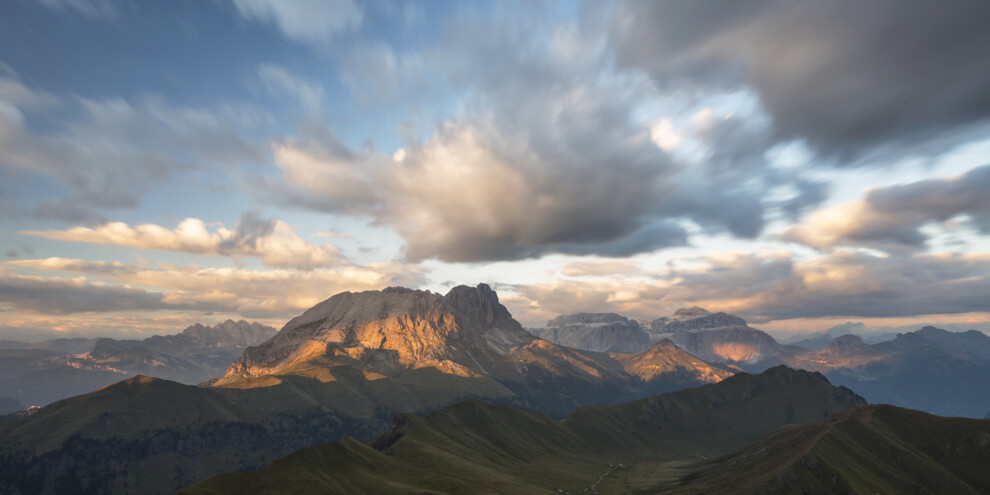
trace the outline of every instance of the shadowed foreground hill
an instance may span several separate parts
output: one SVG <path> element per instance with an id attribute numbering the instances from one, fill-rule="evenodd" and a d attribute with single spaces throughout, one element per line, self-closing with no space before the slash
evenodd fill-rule
<path id="1" fill-rule="evenodd" d="M 891 494 L 924 493 L 977 494 L 990 492 L 990 420 L 940 417 L 887 405 L 860 407 L 809 425 L 786 427 L 729 456 L 717 460 L 693 473 L 674 482 L 653 487 L 651 492 L 676 494 L 732 492 L 737 493 L 824 493 Z"/>
<path id="2" fill-rule="evenodd" d="M 257 472 L 222 475 L 180 492 L 186 494 L 283 493 L 560 493 L 578 493 L 591 486 L 602 493 L 624 493 L 628 482 L 650 482 L 683 473 L 683 466 L 731 452 L 784 425 L 813 421 L 866 403 L 848 389 L 832 387 L 820 374 L 777 367 L 757 376 L 741 374 L 711 385 L 669 393 L 620 405 L 583 407 L 560 422 L 538 413 L 470 400 L 420 418 L 405 414 L 396 417 L 390 430 L 370 445 L 349 438 L 333 444 L 302 449 Z"/>

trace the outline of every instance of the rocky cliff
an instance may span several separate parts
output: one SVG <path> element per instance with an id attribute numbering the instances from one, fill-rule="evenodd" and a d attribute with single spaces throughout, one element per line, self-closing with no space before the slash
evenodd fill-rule
<path id="1" fill-rule="evenodd" d="M 556 344 L 580 349 L 603 352 L 633 353 L 644 351 L 650 347 L 650 340 L 648 335 L 636 321 L 614 313 L 578 313 L 558 316 L 548 322 L 545 328 L 530 330 L 537 336 Z"/>
<path id="2" fill-rule="evenodd" d="M 651 338 L 658 341 L 665 334 L 672 333 L 679 330 L 684 331 L 700 331 L 736 327 L 747 327 L 747 322 L 740 317 L 722 312 L 711 313 L 702 308 L 696 307 L 678 309 L 672 316 L 659 318 L 650 323 Z"/>

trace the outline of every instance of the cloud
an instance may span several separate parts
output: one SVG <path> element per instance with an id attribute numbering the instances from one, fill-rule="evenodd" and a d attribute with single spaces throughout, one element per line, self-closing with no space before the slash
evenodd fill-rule
<path id="1" fill-rule="evenodd" d="M 95 277 L 117 284 L 99 286 L 84 279 L 50 279 L 35 278 L 33 283 L 41 285 L 47 280 L 53 281 L 47 286 L 58 288 L 69 280 L 81 291 L 89 287 L 103 287 L 119 291 L 128 291 L 130 286 L 150 287 L 163 291 L 159 295 L 145 296 L 145 304 L 160 303 L 163 309 L 192 309 L 207 307 L 216 311 L 235 312 L 245 317 L 290 317 L 339 292 L 348 291 L 379 290 L 388 286 L 418 287 L 424 284 L 419 269 L 415 267 L 396 263 L 374 263 L 363 266 L 348 266 L 307 270 L 282 269 L 254 270 L 238 268 L 206 268 L 163 265 L 153 268 L 115 263 L 58 258 L 8 261 L 0 265 L 54 271 L 76 272 L 88 277 Z M 3 295 L 0 301 L 25 304 L 24 297 L 13 293 L 17 290 L 12 288 L 10 294 Z M 37 311 L 43 311 L 44 305 L 39 302 Z M 6 275 L 10 278 L 25 279 L 16 275 Z M 94 309 L 108 306 L 94 305 Z M 78 308 L 86 308 L 81 302 Z"/>
<path id="2" fill-rule="evenodd" d="M 929 238 L 921 229 L 932 222 L 945 222 L 962 215 L 968 216 L 968 221 L 984 234 L 990 233 L 990 197 L 986 193 L 990 188 L 990 164 L 970 170 L 960 176 L 943 179 L 929 179 L 906 184 L 873 189 L 863 198 L 813 212 L 805 224 L 787 228 L 780 234 L 783 239 L 806 244 L 823 250 L 839 246 L 866 246 L 889 250 L 920 249 Z"/>
<path id="3" fill-rule="evenodd" d="M 308 110 L 315 111 L 321 107 L 325 96 L 325 92 L 321 84 L 303 78 L 290 72 L 283 67 L 275 64 L 261 64 L 257 71 L 259 77 L 267 91 L 276 96 L 284 96 L 297 100 L 302 107 Z"/>
<path id="4" fill-rule="evenodd" d="M 975 62 L 990 58 L 990 32 L 984 28 L 990 16 L 990 4 L 958 1 L 939 3 L 886 0 L 864 4 L 852 1 L 804 2 L 789 0 L 763 0 L 741 3 L 730 0 L 706 0 L 694 2 L 625 2 L 614 12 L 611 39 L 620 66 L 646 69 L 662 91 L 723 92 L 747 88 L 755 92 L 771 118 L 778 139 L 803 139 L 820 153 L 844 162 L 872 153 L 885 157 L 927 150 L 936 152 L 975 136 L 964 131 L 972 124 L 985 123 L 990 114 L 990 66 Z"/>
<path id="5" fill-rule="evenodd" d="M 365 216 L 378 224 L 391 227 L 405 240 L 407 258 L 466 262 L 536 258 L 549 253 L 613 256 L 626 256 L 689 243 L 685 222 L 699 226 L 702 231 L 751 238 L 762 233 L 768 208 L 799 210 L 810 206 L 767 201 L 767 188 L 790 184 L 813 185 L 798 174 L 769 170 L 762 155 L 771 145 L 757 118 L 719 118 L 690 131 L 706 152 L 696 161 L 671 156 L 654 142 L 653 121 L 641 115 L 657 95 L 643 74 L 612 72 L 610 57 L 599 49 L 596 34 L 571 25 L 566 35 L 548 40 L 527 29 L 533 21 L 511 17 L 475 18 L 468 14 L 455 17 L 443 32 L 442 44 L 420 56 L 454 87 L 468 95 L 457 114 L 440 123 L 426 140 L 406 143 L 400 160 L 369 148 L 354 150 L 329 131 L 306 129 L 299 137 L 274 141 L 271 148 L 284 183 L 271 188 L 285 202 L 327 212 Z M 746 148 L 737 143 L 760 143 L 762 149 Z"/>
<path id="6" fill-rule="evenodd" d="M 106 20 L 112 20 L 118 18 L 119 12 L 116 3 L 112 0 L 39 0 L 40 4 L 54 11 L 62 13 L 71 12 L 82 15 L 91 19 Z"/>
<path id="7" fill-rule="evenodd" d="M 25 231 L 20 233 L 58 240 L 133 247 L 145 249 L 183 252 L 197 254 L 227 256 L 255 256 L 261 258 L 265 266 L 309 269 L 324 266 L 334 266 L 347 262 L 332 244 L 317 245 L 300 238 L 287 223 L 277 220 L 264 220 L 254 213 L 244 213 L 233 231 L 220 227 L 211 232 L 202 220 L 188 217 L 171 230 L 154 224 L 144 224 L 131 227 L 122 222 L 113 222 L 93 227 L 75 227 L 60 231 Z"/>
<path id="8" fill-rule="evenodd" d="M 363 19 L 363 10 L 352 0 L 234 0 L 234 4 L 239 13 L 245 18 L 276 26 L 288 39 L 317 44 L 325 44 L 342 34 L 355 30 L 361 26 Z"/>
<path id="9" fill-rule="evenodd" d="M 59 192 L 56 197 L 34 198 L 39 204 L 25 209 L 42 218 L 56 218 L 77 221 L 101 217 L 90 209 L 112 209 L 135 208 L 146 190 L 154 184 L 169 180 L 180 172 L 199 172 L 212 167 L 238 165 L 244 162 L 259 163 L 263 154 L 248 139 L 249 134 L 243 132 L 252 125 L 250 112 L 232 105 L 213 110 L 173 106 L 160 99 L 149 97 L 133 102 L 118 98 L 97 100 L 82 98 L 58 99 L 46 93 L 28 88 L 11 76 L 0 76 L 0 170 L 15 184 L 28 182 L 38 175 L 58 185 L 47 189 Z M 43 131 L 30 127 L 27 115 L 51 116 L 47 112 L 56 108 L 61 111 L 54 127 Z"/>
<path id="10" fill-rule="evenodd" d="M 674 259 L 663 269 L 649 273 L 650 279 L 625 275 L 594 277 L 561 275 L 551 282 L 512 286 L 512 293 L 504 297 L 515 315 L 530 324 L 547 320 L 558 314 L 581 312 L 617 312 L 631 317 L 650 320 L 671 313 L 679 307 L 698 305 L 713 311 L 724 311 L 739 314 L 755 322 L 800 318 L 844 317 L 849 318 L 881 318 L 986 312 L 986 301 L 990 296 L 990 256 L 924 255 L 878 257 L 854 251 L 839 250 L 810 260 L 800 260 L 786 251 L 757 253 L 729 252 L 694 258 Z"/>
<path id="11" fill-rule="evenodd" d="M 847 322 L 830 327 L 826 331 L 827 334 L 833 337 L 838 337 L 849 334 L 860 335 L 866 332 L 866 325 L 861 322 Z"/>
<path id="12" fill-rule="evenodd" d="M 82 277 L 72 278 L 48 278 L 23 276 L 0 271 L 0 303 L 10 304 L 19 311 L 29 313 L 62 315 L 83 312 L 143 311 L 166 310 L 192 310 L 207 311 L 230 310 L 231 307 L 208 301 L 171 301 L 167 294 L 148 292 L 144 290 L 127 286 L 113 286 L 91 283 Z"/>
<path id="13" fill-rule="evenodd" d="M 416 53 L 399 53 L 386 43 L 369 43 L 365 42 L 341 51 L 336 57 L 336 65 L 340 80 L 348 89 L 353 97 L 366 104 L 390 100 L 403 90 L 416 90 L 421 92 L 426 90 L 420 79 L 426 69 L 423 61 Z"/>

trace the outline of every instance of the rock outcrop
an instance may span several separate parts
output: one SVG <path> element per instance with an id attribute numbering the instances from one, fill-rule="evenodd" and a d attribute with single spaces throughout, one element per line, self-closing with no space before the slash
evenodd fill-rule
<path id="1" fill-rule="evenodd" d="M 546 328 L 530 330 L 537 336 L 559 345 L 592 351 L 607 352 L 630 353 L 640 352 L 650 348 L 650 338 L 637 322 L 615 313 L 579 313 L 558 316 L 548 322 Z"/>
<path id="2" fill-rule="evenodd" d="M 737 327 L 747 327 L 746 321 L 740 317 L 722 312 L 711 313 L 701 307 L 679 308 L 672 316 L 659 318 L 651 322 L 650 328 L 651 338 L 658 340 L 665 337 L 662 335 L 679 331 L 699 331 Z"/>
<path id="3" fill-rule="evenodd" d="M 458 286 L 445 295 L 425 291 L 397 288 L 357 293 L 343 292 L 317 305 L 287 323 L 277 335 L 260 345 L 246 349 L 243 355 L 228 370 L 227 377 L 252 377 L 278 374 L 320 356 L 334 356 L 364 369 L 387 375 L 403 370 L 431 367 L 464 376 L 487 372 L 484 364 L 508 353 L 510 349 L 528 344 L 536 339 L 518 323 L 498 301 L 497 295 L 485 284 L 474 287 Z"/>
<path id="4" fill-rule="evenodd" d="M 257 345 L 272 337 L 277 331 L 272 327 L 255 322 L 248 322 L 244 320 L 236 321 L 229 319 L 214 326 L 203 325 L 198 323 L 186 328 L 179 336 L 185 336 L 191 339 L 201 346 L 245 348 L 253 345 Z"/>
<path id="5" fill-rule="evenodd" d="M 823 349 L 822 353 L 837 356 L 852 356 L 870 353 L 872 349 L 869 345 L 865 344 L 859 336 L 851 334 L 847 334 L 834 339 Z"/>
<path id="6" fill-rule="evenodd" d="M 760 330 L 749 327 L 743 318 L 722 312 L 712 313 L 700 307 L 680 308 L 672 316 L 659 318 L 650 323 L 649 336 L 651 340 L 670 339 L 680 348 L 701 359 L 709 362 L 739 365 L 750 371 L 760 371 L 770 366 L 781 363 L 781 356 L 793 353 L 791 349 L 778 343 L 773 337 Z"/>

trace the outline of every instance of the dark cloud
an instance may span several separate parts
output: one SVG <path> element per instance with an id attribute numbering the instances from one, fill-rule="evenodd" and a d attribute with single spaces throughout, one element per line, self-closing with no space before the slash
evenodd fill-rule
<path id="1" fill-rule="evenodd" d="M 925 223 L 932 221 L 945 221 L 962 214 L 968 214 L 972 219 L 974 224 L 984 232 L 990 234 L 990 164 L 973 169 L 957 177 L 946 179 L 932 179 L 906 184 L 875 189 L 866 196 L 866 201 L 871 209 L 889 216 L 899 227 L 916 230 Z"/>
<path id="2" fill-rule="evenodd" d="M 849 250 L 841 250 L 806 261 L 787 253 L 725 253 L 705 258 L 691 259 L 682 268 L 675 265 L 654 275 L 654 281 L 634 281 L 625 276 L 585 279 L 560 278 L 548 283 L 513 287 L 517 297 L 510 309 L 517 311 L 530 322 L 560 314 L 583 311 L 616 312 L 641 318 L 655 318 L 684 306 L 699 305 L 714 311 L 730 311 L 756 323 L 783 319 L 832 317 L 863 318 L 901 317 L 959 313 L 986 312 L 986 301 L 990 300 L 990 259 L 985 256 L 920 255 L 879 257 Z"/>
<path id="3" fill-rule="evenodd" d="M 217 251 L 222 254 L 231 253 L 239 253 L 245 251 L 257 251 L 259 247 L 259 240 L 271 236 L 274 232 L 277 223 L 275 219 L 264 219 L 256 212 L 249 211 L 242 214 L 232 234 L 221 241 L 218 246 Z"/>
<path id="4" fill-rule="evenodd" d="M 610 55 L 601 51 L 603 37 L 580 26 L 560 26 L 549 44 L 540 14 L 515 16 L 497 8 L 493 18 L 459 14 L 445 27 L 440 45 L 421 56 L 450 84 L 471 95 L 457 116 L 437 126 L 434 134 L 423 142 L 412 139 L 396 158 L 367 150 L 353 151 L 327 130 L 309 129 L 300 137 L 276 143 L 273 153 L 286 181 L 279 187 L 265 187 L 286 202 L 322 211 L 363 215 L 395 230 L 405 242 L 407 258 L 467 262 L 535 258 L 549 253 L 626 256 L 689 243 L 683 220 L 699 225 L 703 231 L 752 238 L 763 232 L 767 208 L 786 208 L 795 211 L 814 206 L 822 195 L 810 195 L 791 206 L 767 201 L 768 188 L 799 180 L 796 174 L 780 174 L 769 170 L 763 155 L 775 143 L 758 121 L 718 116 L 696 138 L 712 152 L 700 162 L 679 162 L 653 142 L 649 123 L 642 115 L 644 104 L 657 96 L 645 75 L 612 72 Z"/>
<path id="5" fill-rule="evenodd" d="M 9 304 L 21 312 L 60 315 L 83 312 L 102 312 L 148 310 L 198 310 L 231 311 L 237 309 L 214 303 L 181 303 L 171 304 L 166 301 L 165 295 L 125 286 L 111 286 L 86 282 L 79 279 L 46 279 L 5 274 L 0 273 L 0 303 Z"/>
<path id="6" fill-rule="evenodd" d="M 986 311 L 986 303 L 990 298 L 990 261 L 977 257 L 953 256 L 899 256 L 877 257 L 851 251 L 840 251 L 808 262 L 783 264 L 762 264 L 766 273 L 751 269 L 759 264 L 736 262 L 697 276 L 686 276 L 680 284 L 686 292 L 683 297 L 698 299 L 723 293 L 733 297 L 747 296 L 749 309 L 741 313 L 761 320 L 841 316 L 854 317 L 887 317 Z"/>
<path id="7" fill-rule="evenodd" d="M 627 2 L 617 9 L 611 37 L 621 66 L 645 68 L 662 90 L 733 91 L 746 87 L 756 92 L 771 118 L 778 138 L 802 138 L 819 152 L 843 161 L 877 151 L 890 155 L 947 146 L 975 136 L 960 131 L 968 125 L 986 121 L 990 114 L 990 59 L 990 3 L 959 0 L 940 2 L 889 0 L 858 2 L 850 0 L 815 2 L 792 0 L 765 0 L 738 2 L 731 0 L 704 0 L 688 2 Z"/>
<path id="8" fill-rule="evenodd" d="M 156 98 L 145 98 L 135 102 L 118 99 L 91 100 L 80 98 L 59 99 L 26 86 L 12 76 L 0 76 L 0 150 L 0 169 L 9 180 L 30 184 L 40 177 L 51 182 L 55 197 L 17 198 L 37 205 L 23 209 L 38 218 L 91 222 L 99 217 L 93 209 L 125 209 L 137 207 L 143 194 L 153 185 L 167 181 L 180 173 L 198 172 L 208 168 L 263 160 L 257 144 L 249 141 L 246 123 L 251 121 L 251 113 L 231 106 L 218 110 L 176 107 Z M 27 116 L 50 116 L 47 112 L 58 105 L 62 112 L 54 128 L 41 130 L 32 127 Z"/>
<path id="9" fill-rule="evenodd" d="M 74 223 L 79 223 L 93 225 L 106 223 L 107 219 L 105 217 L 94 212 L 89 208 L 82 207 L 78 203 L 70 201 L 62 201 L 51 199 L 46 199 L 36 206 L 30 214 L 35 218 L 47 220 L 57 220 Z"/>
<path id="10" fill-rule="evenodd" d="M 924 248 L 929 237 L 921 229 L 932 222 L 943 222 L 965 215 L 969 223 L 985 235 L 990 232 L 990 165 L 975 168 L 960 176 L 946 179 L 931 179 L 874 189 L 862 199 L 817 212 L 811 216 L 807 224 L 791 227 L 783 232 L 783 238 L 824 249 L 840 245 L 865 246 L 889 250 L 919 249 Z M 832 218 L 843 218 L 840 223 Z"/>

